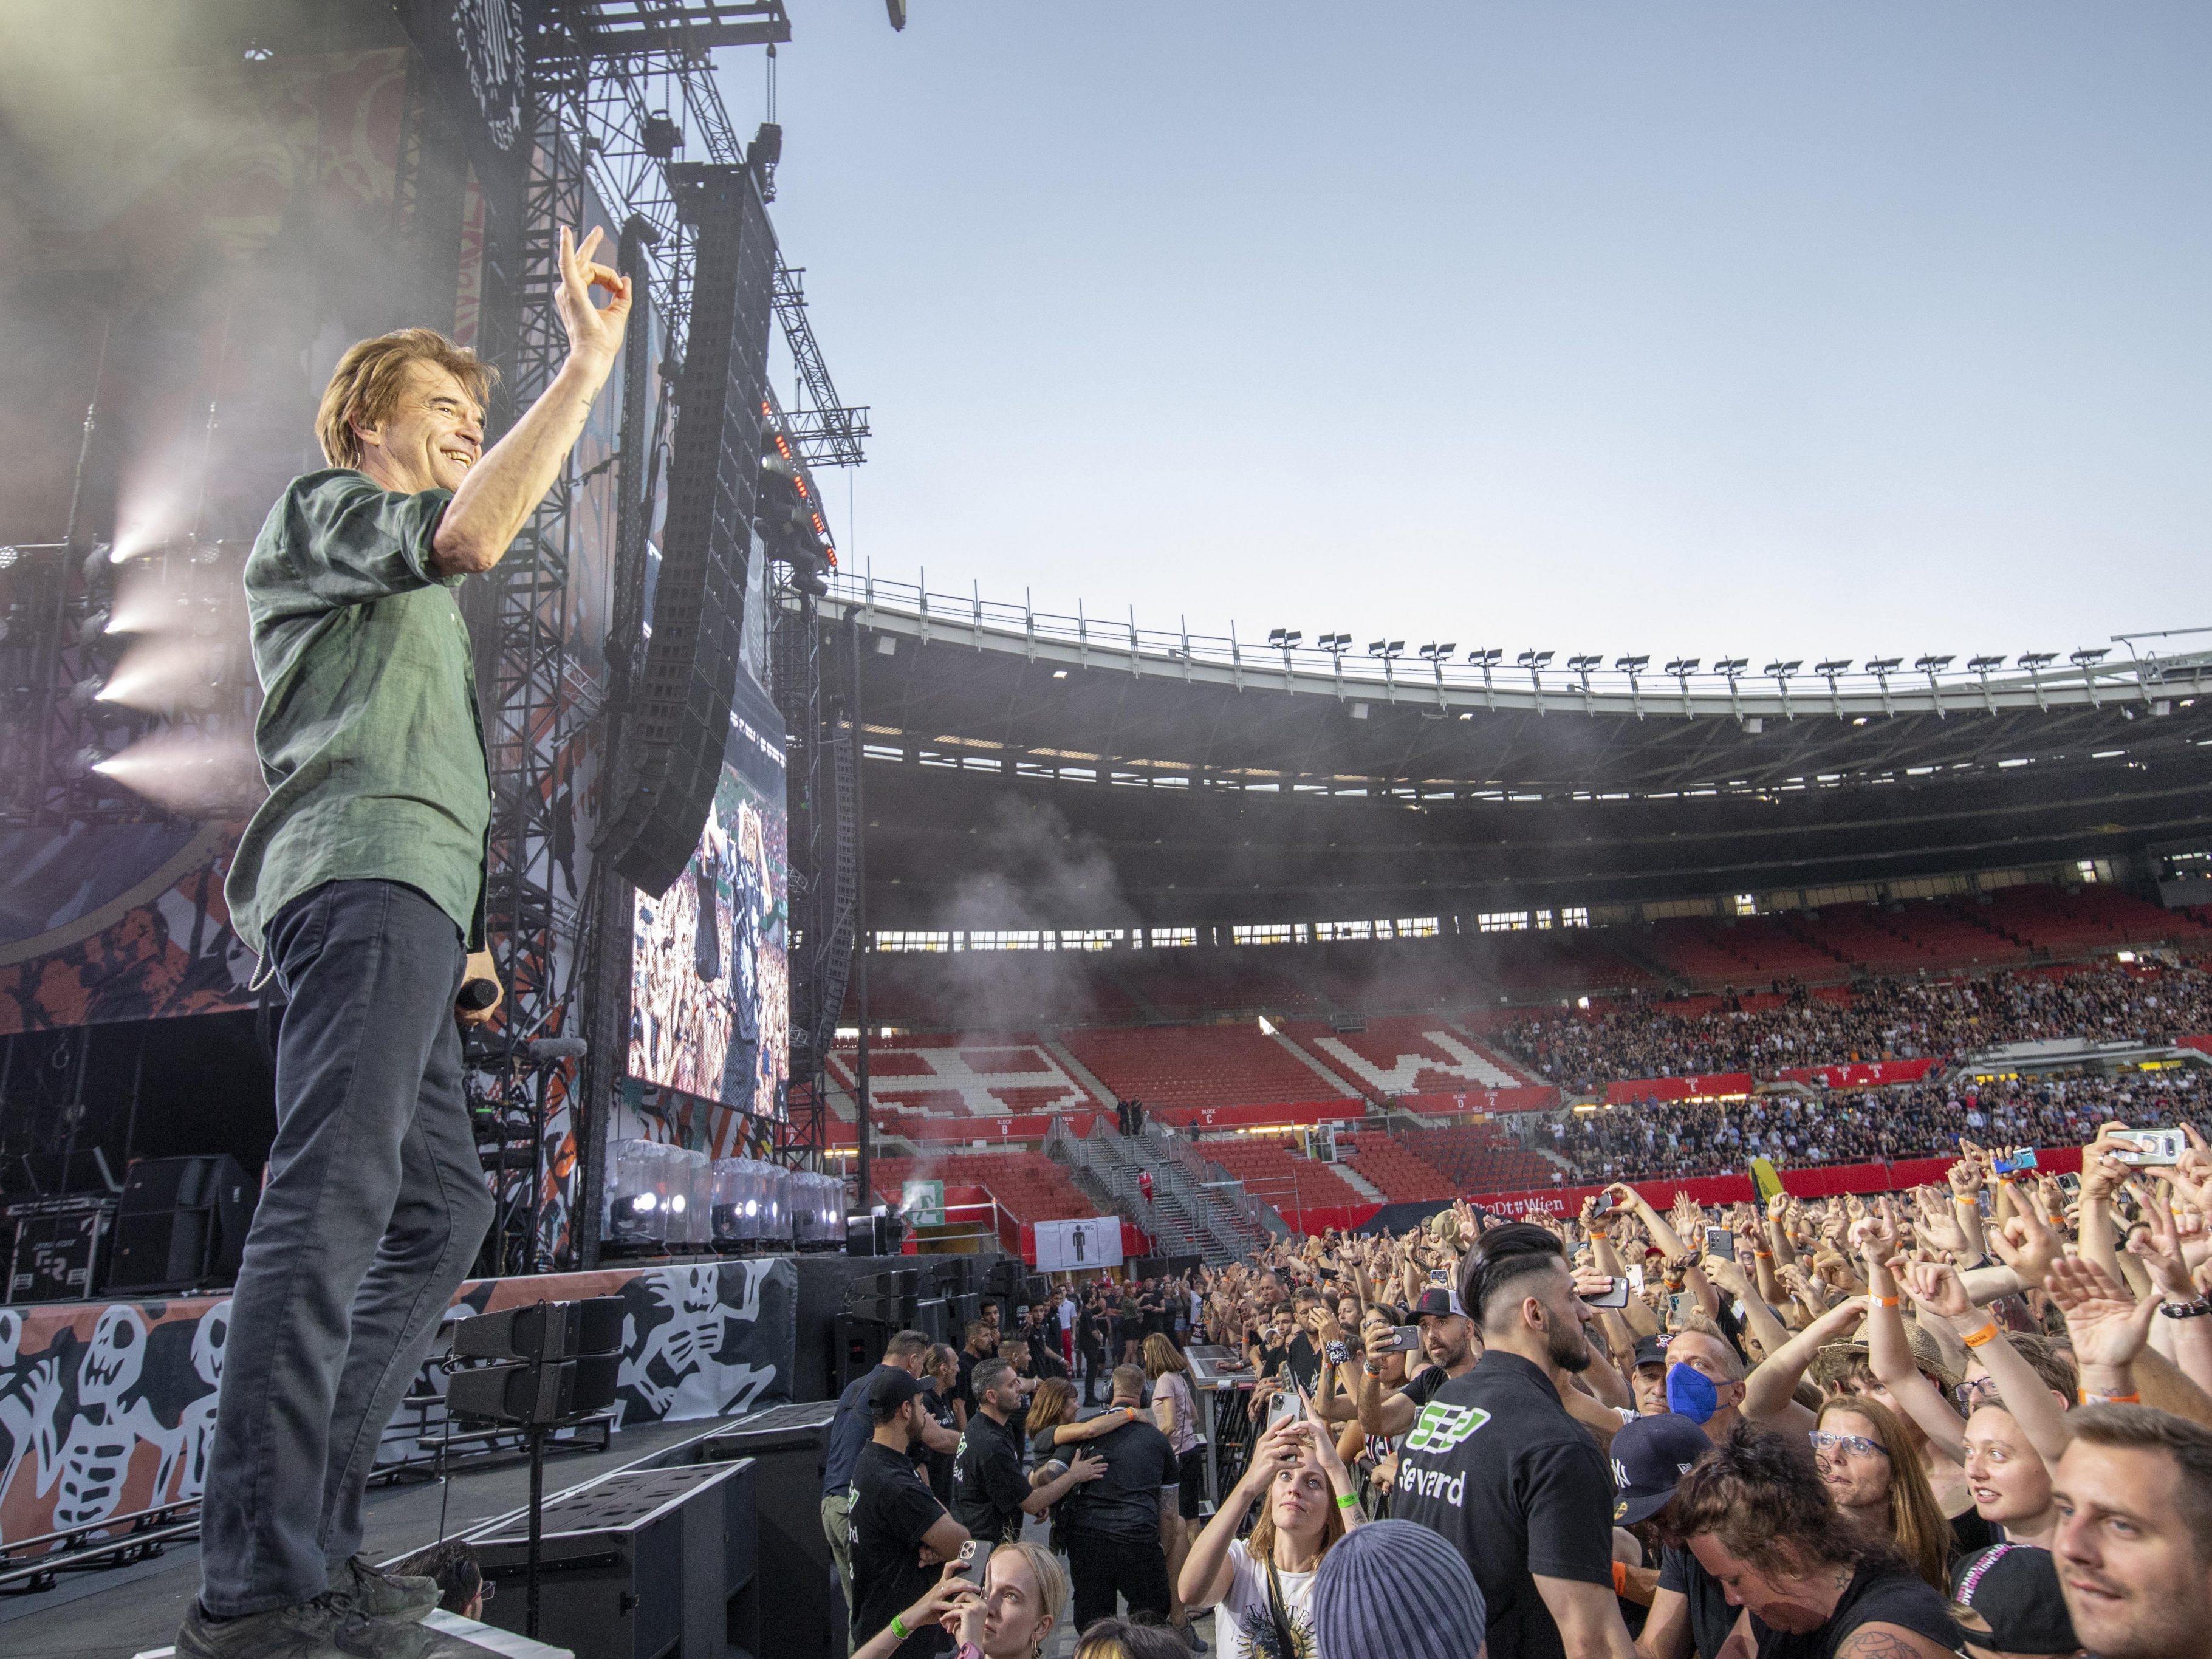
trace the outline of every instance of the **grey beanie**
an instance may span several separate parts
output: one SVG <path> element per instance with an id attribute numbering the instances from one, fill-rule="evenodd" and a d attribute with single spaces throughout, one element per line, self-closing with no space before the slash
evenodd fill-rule
<path id="1" fill-rule="evenodd" d="M 1483 1596 L 1465 1559 L 1443 1536 L 1428 1528 L 1407 1521 L 1383 1520 L 1357 1527 L 1323 1556 L 1315 1582 L 1312 1607 L 1318 1659 L 1475 1659 L 1486 1643 L 1486 1619 Z"/>

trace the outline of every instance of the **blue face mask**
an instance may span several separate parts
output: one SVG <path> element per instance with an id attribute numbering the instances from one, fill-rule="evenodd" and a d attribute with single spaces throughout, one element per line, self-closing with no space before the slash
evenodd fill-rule
<path id="1" fill-rule="evenodd" d="M 1689 1365 L 1678 1362 L 1669 1366 L 1666 1377 L 1666 1394 L 1670 1410 L 1701 1425 L 1709 1420 L 1718 1408 L 1717 1388 L 1712 1381 Z"/>

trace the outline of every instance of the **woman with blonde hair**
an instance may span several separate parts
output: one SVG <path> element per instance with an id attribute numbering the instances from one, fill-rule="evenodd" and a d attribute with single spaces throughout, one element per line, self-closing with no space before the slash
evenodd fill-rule
<path id="1" fill-rule="evenodd" d="M 1337 1453 L 1324 1425 L 1285 1418 L 1262 1434 L 1249 1466 L 1190 1550 L 1177 1586 L 1184 1603 L 1195 1608 L 1218 1605 L 1216 1625 L 1223 1659 L 1295 1659 L 1313 1651 L 1312 1595 L 1316 1571 L 1331 1547 L 1361 1522 L 1357 1482 Z M 1261 1506 L 1248 1540 L 1236 1535 L 1255 1504 Z"/>
<path id="2" fill-rule="evenodd" d="M 1065 1378 L 1053 1377 L 1040 1382 L 1030 1403 L 1024 1430 L 1040 1467 L 1032 1476 L 1032 1485 L 1041 1484 L 1045 1465 L 1057 1459 L 1057 1448 L 1094 1439 L 1143 1417 L 1141 1408 L 1115 1407 L 1084 1420 L 1077 1421 L 1078 1400 L 1073 1385 Z"/>
<path id="3" fill-rule="evenodd" d="M 1876 1536 L 1889 1539 L 1904 1553 L 1920 1577 L 1948 1596 L 1951 1530 L 1905 1430 L 1894 1413 L 1879 1401 L 1863 1395 L 1835 1396 L 1824 1404 L 1810 1436 L 1817 1468 L 1838 1506 L 1845 1515 Z"/>
<path id="4" fill-rule="evenodd" d="M 936 1623 L 951 1633 L 958 1645 L 953 1659 L 1039 1659 L 1069 1593 L 1066 1575 L 1050 1551 L 1027 1540 L 1000 1544 L 988 1557 L 981 1588 L 959 1576 L 959 1563 L 948 1563 L 945 1575 L 924 1596 L 854 1652 L 851 1659 L 888 1659 L 912 1633 Z"/>

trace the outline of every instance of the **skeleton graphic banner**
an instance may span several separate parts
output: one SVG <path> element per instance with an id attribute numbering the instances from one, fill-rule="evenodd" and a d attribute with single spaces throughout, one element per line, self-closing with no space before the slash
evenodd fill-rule
<path id="1" fill-rule="evenodd" d="M 0 1308 L 0 1546 L 198 1496 L 203 1487 L 230 1318 L 228 1297 Z M 538 1301 L 619 1295 L 627 1304 L 617 1424 L 733 1415 L 788 1401 L 796 1339 L 796 1270 L 788 1260 L 767 1258 L 471 1282 L 447 1312 L 447 1322 Z M 442 1423 L 442 1411 L 404 1408 L 385 1433 L 379 1466 L 422 1455 L 418 1441 Z M 430 1369 L 427 1382 L 442 1394 L 444 1373 Z"/>

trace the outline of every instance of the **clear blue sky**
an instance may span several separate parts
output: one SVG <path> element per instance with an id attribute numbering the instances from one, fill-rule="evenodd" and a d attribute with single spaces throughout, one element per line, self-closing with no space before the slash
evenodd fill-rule
<path id="1" fill-rule="evenodd" d="M 1067 610 L 1259 635 L 1273 625 L 1559 651 L 1815 655 L 2067 649 L 2118 631 L 2212 623 L 2204 577 L 2212 503 L 2212 6 L 2189 4 L 1510 4 L 915 0 L 903 35 L 873 0 L 792 0 L 795 37 L 780 58 L 786 149 L 775 216 L 842 394 L 873 408 L 872 459 L 854 476 L 851 553 L 881 574 Z M 725 94 L 743 131 L 761 114 L 761 52 L 724 54 Z"/>

